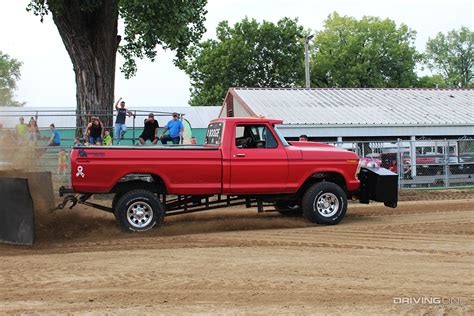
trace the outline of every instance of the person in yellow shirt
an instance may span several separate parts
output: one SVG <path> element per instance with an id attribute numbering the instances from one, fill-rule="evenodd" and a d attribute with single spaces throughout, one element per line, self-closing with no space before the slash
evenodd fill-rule
<path id="1" fill-rule="evenodd" d="M 16 131 L 18 136 L 22 139 L 26 139 L 26 136 L 28 132 L 28 125 L 24 123 L 24 117 L 20 117 L 19 120 L 19 124 L 16 125 Z"/>

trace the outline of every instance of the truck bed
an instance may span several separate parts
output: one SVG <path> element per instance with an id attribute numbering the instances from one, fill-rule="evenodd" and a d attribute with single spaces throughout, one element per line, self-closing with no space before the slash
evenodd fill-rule
<path id="1" fill-rule="evenodd" d="M 197 145 L 138 145 L 134 146 L 75 146 L 74 148 L 79 150 L 84 149 L 91 150 L 97 149 L 108 150 L 112 149 L 121 150 L 219 150 L 219 147 L 215 146 Z"/>

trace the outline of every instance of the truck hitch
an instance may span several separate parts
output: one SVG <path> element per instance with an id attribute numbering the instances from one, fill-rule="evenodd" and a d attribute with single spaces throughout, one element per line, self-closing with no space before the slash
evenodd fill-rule
<path id="1" fill-rule="evenodd" d="M 84 194 L 75 194 L 77 195 L 70 194 L 66 195 L 61 203 L 57 205 L 58 206 L 50 211 L 52 212 L 58 210 L 64 209 L 68 203 L 72 203 L 68 208 L 71 209 L 78 204 L 82 204 L 88 206 L 107 212 L 114 213 L 114 209 L 106 206 L 94 203 L 88 202 L 89 198 L 94 194 L 91 193 Z M 64 189 L 60 190 L 60 196 L 63 196 L 65 192 L 69 192 L 73 191 L 69 189 Z"/>
<path id="2" fill-rule="evenodd" d="M 56 208 L 51 209 L 51 213 L 52 212 L 56 210 L 60 210 L 65 208 L 67 204 L 68 203 L 70 202 L 71 204 L 69 208 L 70 209 L 71 209 L 75 206 L 76 206 L 79 201 L 75 195 L 68 195 L 64 197 L 62 202 L 56 206 Z"/>

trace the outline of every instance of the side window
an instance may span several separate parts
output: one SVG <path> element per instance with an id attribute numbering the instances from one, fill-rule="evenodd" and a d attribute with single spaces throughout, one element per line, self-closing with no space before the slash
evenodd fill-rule
<path id="1" fill-rule="evenodd" d="M 272 133 L 267 126 L 263 125 L 238 125 L 236 128 L 235 146 L 238 148 L 277 148 L 278 144 L 275 138 Z"/>
<path id="2" fill-rule="evenodd" d="M 278 146 L 278 144 L 275 138 L 271 132 L 269 130 L 267 134 L 266 132 L 266 148 L 277 148 Z"/>

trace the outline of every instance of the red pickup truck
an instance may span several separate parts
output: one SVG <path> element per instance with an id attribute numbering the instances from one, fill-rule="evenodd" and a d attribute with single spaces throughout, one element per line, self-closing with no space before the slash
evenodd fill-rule
<path id="1" fill-rule="evenodd" d="M 360 181 L 357 177 L 360 169 L 359 158 L 355 153 L 329 145 L 311 142 L 287 142 L 275 126 L 283 121 L 263 118 L 222 118 L 210 121 L 204 146 L 189 145 L 110 147 L 93 146 L 73 148 L 71 156 L 72 189 L 61 188 L 61 195 L 69 193 L 61 207 L 68 201 L 85 204 L 114 213 L 120 226 L 126 230 L 145 231 L 161 224 L 164 216 L 191 212 L 225 206 L 244 204 L 249 207 L 255 204 L 260 212 L 270 206 L 284 215 L 303 215 L 312 222 L 322 224 L 337 224 L 344 217 L 347 207 L 347 198 L 357 194 L 364 204 L 373 199 L 384 202 L 388 206 L 395 207 L 397 202 L 397 178 L 395 174 L 364 170 L 366 174 Z M 88 201 L 90 195 L 113 193 L 114 197 L 111 208 Z"/>

